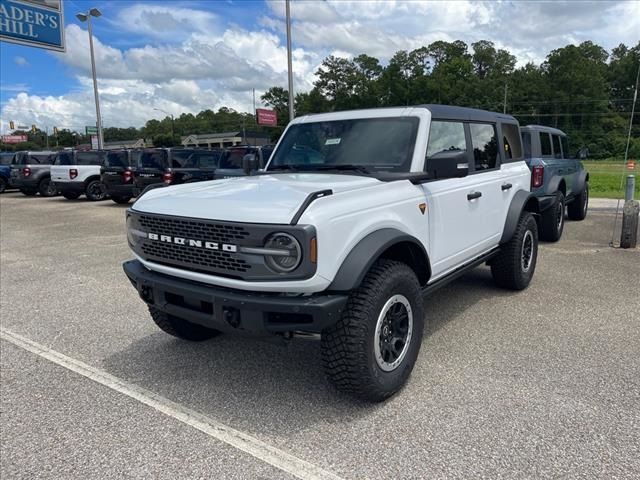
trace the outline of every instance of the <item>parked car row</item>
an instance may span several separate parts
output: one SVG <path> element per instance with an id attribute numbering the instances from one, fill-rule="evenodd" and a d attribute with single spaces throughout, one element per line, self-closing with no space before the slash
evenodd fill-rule
<path id="1" fill-rule="evenodd" d="M 2 159 L 6 164 L 0 170 L 0 193 L 6 188 L 16 188 L 29 197 L 38 194 L 48 197 L 60 194 L 69 199 L 76 199 L 83 195 L 90 201 L 98 201 L 110 198 L 117 203 L 127 203 L 151 185 L 171 185 L 247 175 L 265 166 L 273 149 L 273 145 L 261 146 L 237 146 L 224 149 L 162 148 L 80 151 L 76 150 L 4 153 Z M 247 155 L 256 158 L 255 162 L 245 162 Z"/>

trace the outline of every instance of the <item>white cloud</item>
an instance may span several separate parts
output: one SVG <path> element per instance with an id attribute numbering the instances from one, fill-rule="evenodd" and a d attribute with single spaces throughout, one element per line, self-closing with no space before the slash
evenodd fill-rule
<path id="1" fill-rule="evenodd" d="M 26 58 L 25 58 L 21 56 L 17 56 L 15 57 L 14 58 L 14 62 L 16 65 L 20 67 L 24 67 L 29 66 L 29 63 Z"/>

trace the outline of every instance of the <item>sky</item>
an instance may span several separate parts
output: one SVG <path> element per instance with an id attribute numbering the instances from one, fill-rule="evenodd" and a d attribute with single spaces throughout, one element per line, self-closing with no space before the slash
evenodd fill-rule
<path id="1" fill-rule="evenodd" d="M 0 132 L 7 133 L 10 119 L 20 124 L 83 130 L 85 125 L 95 125 L 95 110 L 86 24 L 78 21 L 74 14 L 96 6 L 103 13 L 93 24 L 101 108 L 104 126 L 141 127 L 150 118 L 164 119 L 166 112 L 176 115 L 226 107 L 252 112 L 252 89 L 256 91 L 257 107 L 260 95 L 272 86 L 287 87 L 285 4 L 283 0 L 200 0 L 196 1 L 64 0 L 66 53 L 60 53 L 0 42 Z M 327 55 L 350 57 L 363 53 L 379 58 L 384 64 L 397 50 L 412 50 L 437 40 L 474 42 L 485 38 L 516 55 L 519 65 L 542 62 L 550 50 L 590 39 L 609 51 L 622 42 L 631 47 L 640 41 L 640 0 L 616 1 L 443 1 L 291 0 L 294 92 L 311 90 L 316 70 Z"/>

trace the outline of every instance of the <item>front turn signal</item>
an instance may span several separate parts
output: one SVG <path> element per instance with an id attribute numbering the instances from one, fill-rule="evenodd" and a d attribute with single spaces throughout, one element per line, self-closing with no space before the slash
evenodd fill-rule
<path id="1" fill-rule="evenodd" d="M 316 264 L 317 262 L 317 241 L 316 237 L 313 237 L 310 242 L 310 259 L 311 263 Z"/>

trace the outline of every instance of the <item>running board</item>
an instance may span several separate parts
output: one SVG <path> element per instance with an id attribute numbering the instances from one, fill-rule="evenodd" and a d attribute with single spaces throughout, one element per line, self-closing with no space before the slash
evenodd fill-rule
<path id="1" fill-rule="evenodd" d="M 431 294 L 435 291 L 463 275 L 470 270 L 489 260 L 494 257 L 499 253 L 500 249 L 498 248 L 490 251 L 459 267 L 443 277 L 422 288 L 423 297 Z"/>

